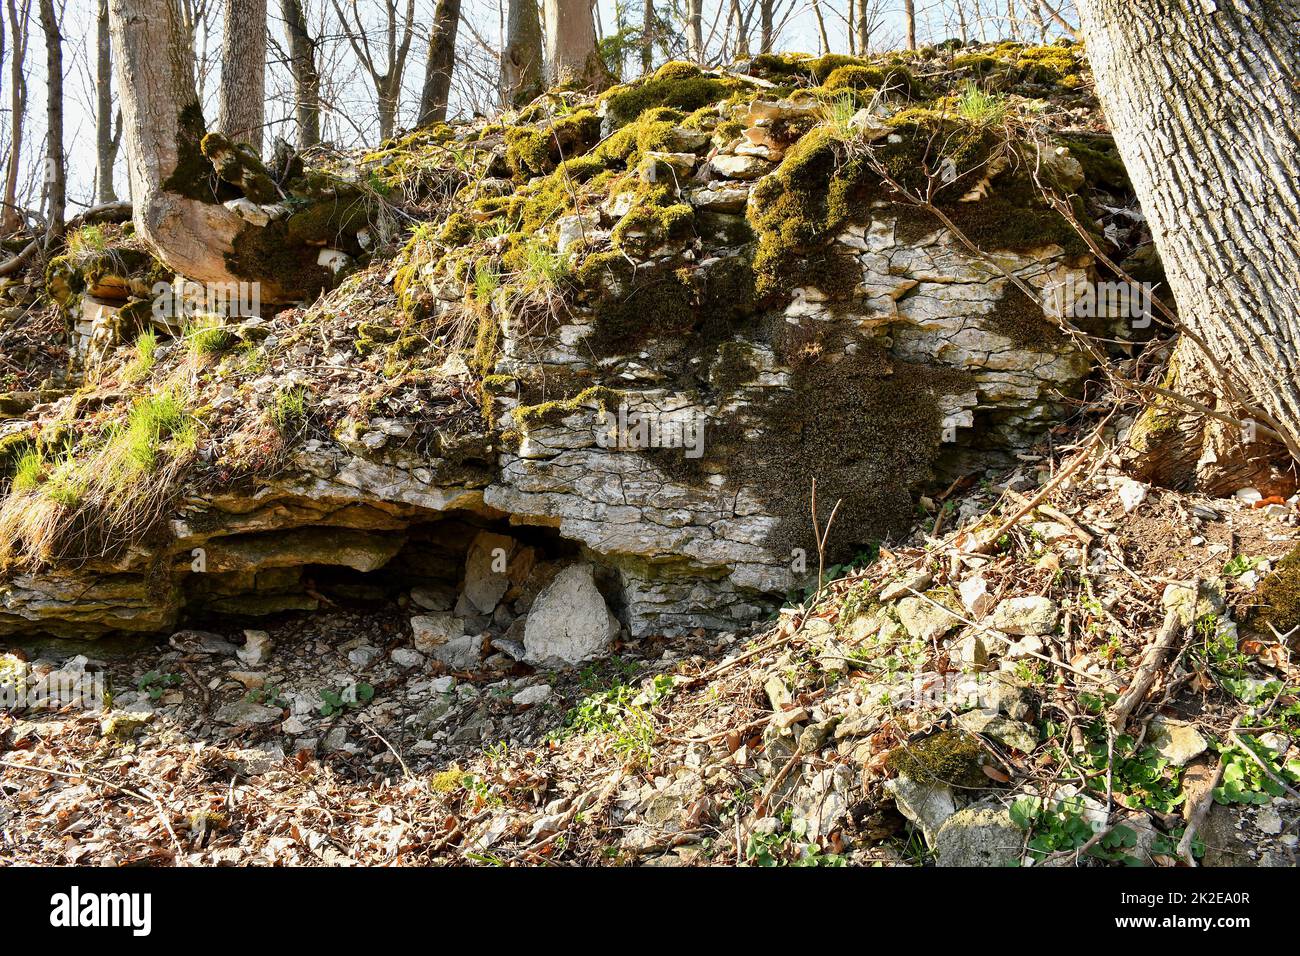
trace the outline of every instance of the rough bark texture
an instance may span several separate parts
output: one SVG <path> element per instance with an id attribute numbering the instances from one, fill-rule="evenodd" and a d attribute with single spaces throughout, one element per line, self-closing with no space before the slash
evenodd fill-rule
<path id="1" fill-rule="evenodd" d="M 53 0 L 40 0 L 40 17 L 46 44 L 47 82 L 47 149 L 45 173 L 45 183 L 48 199 L 48 235 L 55 236 L 63 234 L 66 202 L 65 189 L 65 166 L 63 146 L 63 76 L 62 39 Z"/>
<path id="2" fill-rule="evenodd" d="M 114 130 L 112 110 L 112 87 L 111 40 L 107 0 L 99 0 L 97 16 L 97 47 L 95 91 L 96 95 L 96 201 L 101 204 L 117 200 L 113 176 L 120 135 L 120 113 L 118 129 Z"/>
<path id="3" fill-rule="evenodd" d="M 703 63 L 702 0 L 686 0 L 686 18 L 688 53 L 688 60 L 697 63 Z"/>
<path id="4" fill-rule="evenodd" d="M 914 51 L 917 47 L 916 36 L 916 24 L 914 0 L 904 0 L 904 14 L 907 48 Z"/>
<path id="5" fill-rule="evenodd" d="M 224 19 L 222 54 L 222 77 L 217 128 L 234 141 L 250 143 L 260 154 L 264 121 L 267 5 L 265 0 L 226 0 Z"/>
<path id="6" fill-rule="evenodd" d="M 321 139 L 320 124 L 320 81 L 317 65 L 316 39 L 311 36 L 301 0 L 281 0 L 281 12 L 284 22 L 290 57 L 289 67 L 294 79 L 297 147 L 303 150 L 319 144 Z"/>
<path id="7" fill-rule="evenodd" d="M 455 45 L 461 9 L 461 0 L 438 0 L 430 33 L 418 122 L 422 125 L 446 119 L 451 80 L 455 62 Z"/>
<path id="8" fill-rule="evenodd" d="M 542 52 L 541 29 L 536 6 L 531 0 L 509 0 L 508 6 L 506 46 L 501 55 L 500 92 L 503 104 L 507 108 L 529 101 L 542 91 Z"/>
<path id="9" fill-rule="evenodd" d="M 30 32 L 28 25 L 31 0 L 24 0 L 20 7 L 14 0 L 7 0 L 6 6 L 12 45 L 10 60 L 10 150 L 6 170 L 3 211 L 0 215 L 0 233 L 9 234 L 20 228 L 23 220 L 16 207 L 17 189 L 27 98 L 27 89 L 24 71 L 25 56 Z"/>
<path id="10" fill-rule="evenodd" d="M 1235 378 L 1238 389 L 1268 414 L 1295 445 L 1300 441 L 1300 248 L 1295 241 L 1300 232 L 1300 78 L 1297 74 L 1300 4 L 1293 0 L 1208 4 L 1186 0 L 1078 0 L 1099 95 L 1150 227 L 1183 322 L 1206 341 L 1212 354 Z"/>
<path id="11" fill-rule="evenodd" d="M 642 16 L 642 30 L 640 54 L 642 73 L 647 75 L 651 70 L 653 62 L 655 31 L 655 15 L 654 0 L 644 0 Z"/>
<path id="12" fill-rule="evenodd" d="M 588 90 L 600 89 L 608 84 L 608 75 L 597 53 L 595 30 L 590 0 L 545 0 L 544 6 L 547 79 L 551 86 L 567 85 Z"/>

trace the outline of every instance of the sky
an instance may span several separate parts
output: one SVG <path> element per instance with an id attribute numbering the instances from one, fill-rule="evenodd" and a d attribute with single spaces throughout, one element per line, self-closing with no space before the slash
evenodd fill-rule
<path id="1" fill-rule="evenodd" d="M 63 0 L 65 113 L 64 140 L 67 153 L 69 215 L 93 203 L 95 155 L 94 144 L 95 0 Z M 323 121 L 323 136 L 346 148 L 378 140 L 374 92 L 342 35 L 330 0 L 305 0 L 312 29 L 321 39 L 321 65 L 327 109 Z M 451 111 L 462 115 L 491 109 L 502 16 L 500 0 L 463 0 L 463 23 L 458 38 L 458 58 L 463 64 L 453 82 Z M 38 172 L 45 145 L 45 51 L 34 2 L 25 68 L 29 94 L 19 192 L 26 188 L 28 206 L 39 204 Z M 267 0 L 270 13 L 267 88 L 267 147 L 276 135 L 293 140 L 290 78 L 283 64 L 284 30 L 277 0 Z M 196 33 L 200 89 L 209 123 L 215 119 L 219 72 L 221 0 L 193 0 L 210 6 L 206 27 Z M 398 126 L 412 124 L 422 82 L 425 44 L 435 0 L 415 0 L 415 18 Z M 778 0 L 786 15 L 775 49 L 822 53 L 813 0 Z M 962 0 L 971 34 L 990 41 L 1008 36 L 1008 6 L 1022 19 L 1030 0 Z M 958 34 L 954 0 L 916 0 L 918 43 L 937 42 Z M 877 24 L 872 36 L 872 52 L 903 46 L 903 0 L 868 0 Z M 845 0 L 817 0 L 833 52 L 848 52 Z M 598 0 L 598 15 L 603 34 L 615 33 L 619 22 L 639 24 L 641 1 Z M 0 77 L 0 156 L 9 154 L 11 36 L 7 23 L 4 64 Z M 716 52 L 724 25 L 717 22 L 726 0 L 703 0 L 705 45 Z M 346 11 L 354 9 L 379 39 L 380 0 L 341 0 Z M 125 165 L 119 156 L 114 178 L 120 197 L 126 194 Z M 1072 2 L 1052 3 L 1073 23 L 1077 23 Z M 679 23 L 672 7 L 681 0 L 660 2 L 661 14 Z M 669 39 L 680 47 L 684 36 L 679 31 Z"/>

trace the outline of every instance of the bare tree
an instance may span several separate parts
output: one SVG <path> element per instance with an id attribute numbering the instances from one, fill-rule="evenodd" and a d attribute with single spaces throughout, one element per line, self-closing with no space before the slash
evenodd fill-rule
<path id="1" fill-rule="evenodd" d="M 1282 435 L 1294 457 L 1300 458 L 1300 248 L 1300 202 L 1295 185 L 1300 181 L 1300 87 L 1295 44 L 1300 32 L 1300 4 L 1287 0 L 1266 4 L 1197 4 L 1182 0 L 1077 0 L 1096 84 L 1122 157 L 1149 224 L 1184 326 L 1206 344 L 1200 357 L 1215 369 L 1219 394 L 1230 398 L 1242 414 Z"/>
<path id="2" fill-rule="evenodd" d="M 688 58 L 691 62 L 702 63 L 704 59 L 702 24 L 702 0 L 686 0 L 686 31 Z"/>
<path id="3" fill-rule="evenodd" d="M 10 118 L 9 153 L 5 177 L 3 214 L 0 218 L 0 231 L 7 235 L 16 232 L 23 224 L 23 218 L 17 205 L 18 182 L 27 102 L 27 87 L 24 66 L 30 32 L 30 0 L 22 0 L 21 6 L 14 0 L 7 0 L 6 9 L 12 46 L 10 62 Z"/>
<path id="4" fill-rule="evenodd" d="M 232 140 L 248 143 L 261 152 L 264 125 L 267 10 L 266 0 L 225 0 L 221 56 L 222 70 L 217 127 Z"/>
<path id="5" fill-rule="evenodd" d="M 499 88 L 503 104 L 508 107 L 519 105 L 530 100 L 540 93 L 542 88 L 542 33 L 536 3 L 532 0 L 508 0 L 506 40 L 501 57 Z"/>
<path id="6" fill-rule="evenodd" d="M 446 119 L 452 75 L 454 69 L 457 30 L 461 17 L 461 0 L 437 0 L 434 12 L 433 23 L 430 29 L 424 81 L 419 110 L 418 124 L 422 125 Z"/>
<path id="7" fill-rule="evenodd" d="M 62 41 L 54 0 L 40 0 L 39 13 L 46 46 L 47 70 L 47 149 L 45 176 L 48 204 L 48 236 L 55 237 L 63 234 L 66 202 L 66 168 L 63 147 L 63 74 Z"/>
<path id="8" fill-rule="evenodd" d="M 656 35 L 656 13 L 653 0 L 644 0 L 642 11 L 642 28 L 640 53 L 642 74 L 649 74 L 653 64 L 654 46 Z"/>
<path id="9" fill-rule="evenodd" d="M 96 203 L 106 203 L 116 200 L 113 174 L 121 138 L 121 116 L 119 111 L 115 123 L 113 112 L 111 42 L 107 0 L 98 0 L 97 11 L 97 48 L 95 82 L 96 160 Z"/>
<path id="10" fill-rule="evenodd" d="M 302 0 L 281 0 L 281 14 L 284 21 L 288 48 L 288 63 L 294 86 L 294 106 L 298 148 L 303 151 L 321 142 L 320 114 L 320 77 L 317 64 L 317 41 L 310 32 Z"/>
<path id="11" fill-rule="evenodd" d="M 570 85 L 589 90 L 601 88 L 609 83 L 608 73 L 597 52 L 595 27 L 591 0 L 544 0 L 543 9 L 545 20 L 545 59 L 548 82 L 553 85 Z"/>
<path id="12" fill-rule="evenodd" d="M 404 12 L 399 11 L 398 0 L 381 0 L 384 17 L 382 25 L 384 40 L 382 59 L 377 59 L 372 49 L 367 30 L 357 9 L 356 0 L 352 0 L 350 18 L 338 0 L 332 0 L 333 7 L 353 51 L 366 70 L 376 91 L 379 120 L 379 137 L 387 140 L 394 133 L 404 71 L 409 52 L 414 24 L 414 0 L 407 0 Z"/>

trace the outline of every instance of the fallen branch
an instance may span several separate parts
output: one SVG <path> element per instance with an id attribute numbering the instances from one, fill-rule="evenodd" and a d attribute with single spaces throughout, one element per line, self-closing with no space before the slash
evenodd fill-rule
<path id="1" fill-rule="evenodd" d="M 1183 614 L 1181 607 L 1175 606 L 1168 610 L 1155 642 L 1147 649 L 1130 685 L 1113 706 L 1107 722 L 1114 732 L 1121 732 L 1133 709 L 1146 697 L 1169 653 L 1184 629 Z M 1199 599 L 1200 581 L 1195 579 L 1192 583 L 1195 600 Z"/>

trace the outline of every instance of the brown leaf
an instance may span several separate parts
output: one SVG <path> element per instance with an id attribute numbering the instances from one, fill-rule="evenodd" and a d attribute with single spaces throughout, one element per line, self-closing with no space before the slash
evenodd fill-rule
<path id="1" fill-rule="evenodd" d="M 991 779 L 1000 783 L 1009 783 L 1011 779 L 1010 776 L 998 768 L 987 765 L 983 765 L 981 768 L 984 774 Z"/>

